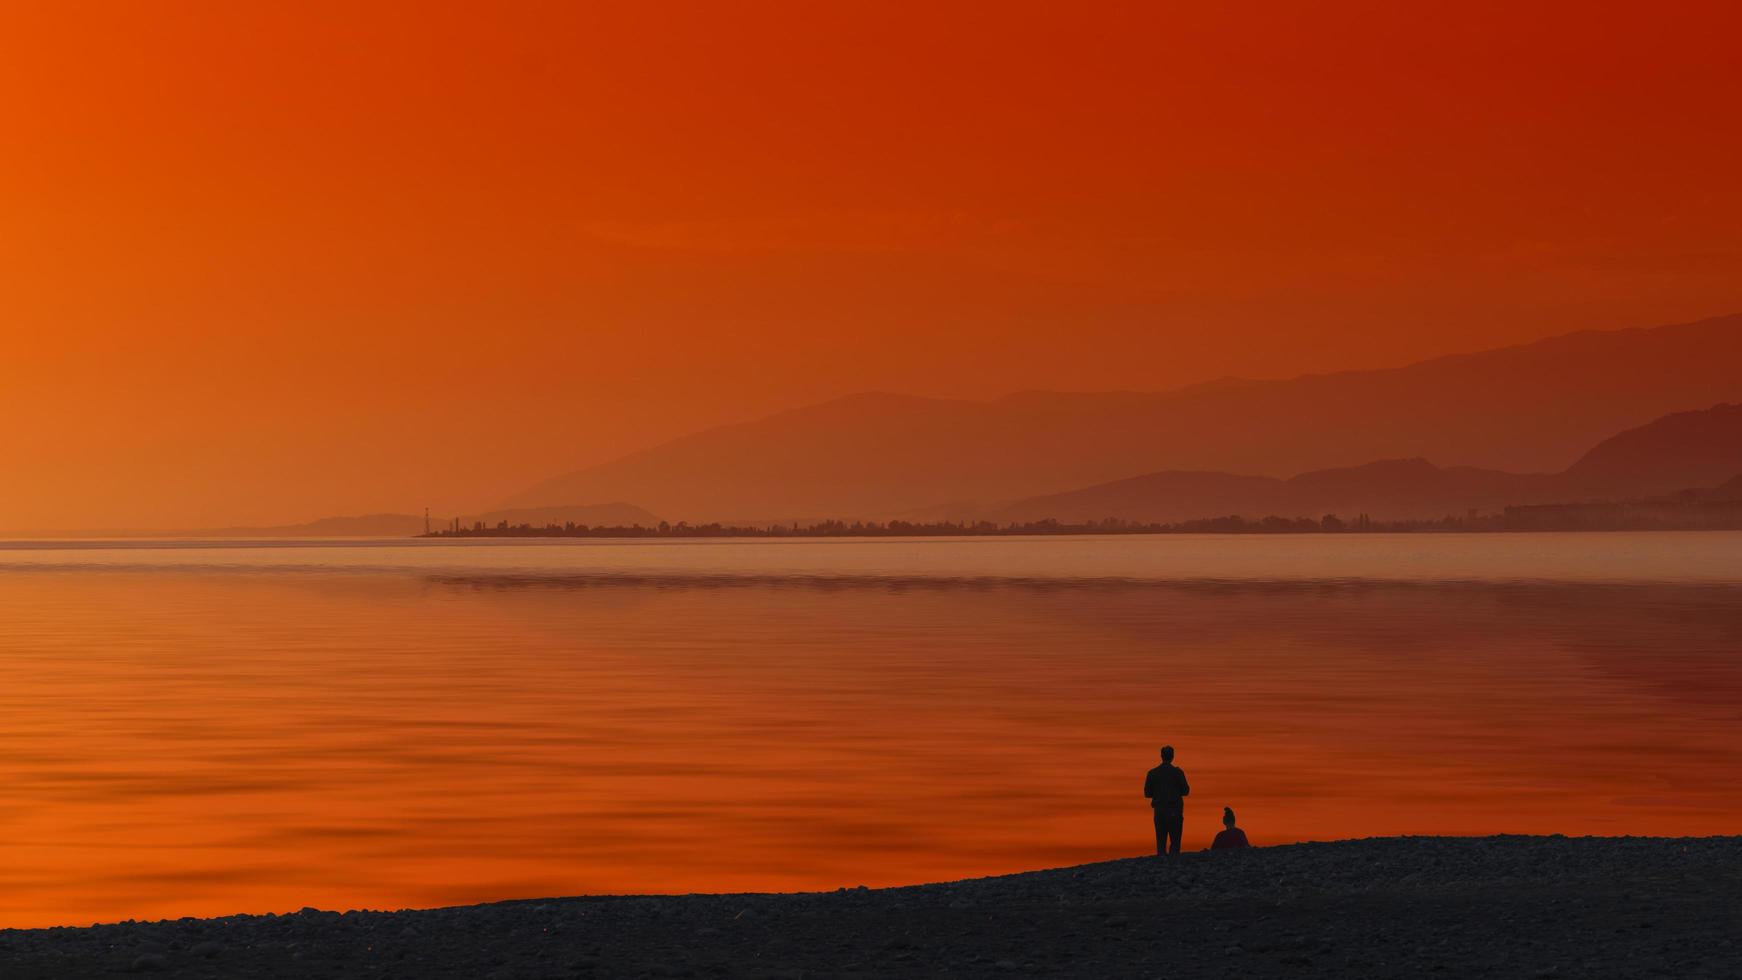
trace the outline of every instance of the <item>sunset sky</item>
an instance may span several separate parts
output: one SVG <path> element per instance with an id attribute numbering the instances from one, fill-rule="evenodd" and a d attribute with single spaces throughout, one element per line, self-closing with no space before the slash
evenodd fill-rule
<path id="1" fill-rule="evenodd" d="M 1594 327 L 1656 325 L 1742 310 L 1742 68 L 1736 3 L 767 4 L 116 3 L 8 4 L 0 33 L 0 530 L 289 522 L 342 513 L 480 510 L 548 475 L 704 427 L 866 389 L 982 399 L 1021 389 L 1157 389 L 1231 374 L 1258 377 L 1390 364 Z"/>

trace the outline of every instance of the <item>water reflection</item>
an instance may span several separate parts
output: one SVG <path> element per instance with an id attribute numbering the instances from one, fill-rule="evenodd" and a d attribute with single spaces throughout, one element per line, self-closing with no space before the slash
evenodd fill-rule
<path id="1" fill-rule="evenodd" d="M 556 893 L 816 888 L 940 879 L 1146 852 L 1153 844 L 1140 784 L 1160 742 L 1172 741 L 1193 781 L 1185 844 L 1205 847 L 1223 804 L 1235 805 L 1255 843 L 1393 833 L 1734 833 L 1742 765 L 1742 585 L 1680 584 L 1012 580 L 981 577 L 466 573 L 241 574 L 163 569 L 150 573 L 86 570 L 7 574 L 0 589 L 0 925 L 295 908 L 426 905 Z"/>

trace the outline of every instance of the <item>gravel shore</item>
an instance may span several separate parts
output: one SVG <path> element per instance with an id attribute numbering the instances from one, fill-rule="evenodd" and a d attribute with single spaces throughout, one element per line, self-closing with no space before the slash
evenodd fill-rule
<path id="1" fill-rule="evenodd" d="M 1541 978 L 1742 977 L 1742 838 L 1422 837 L 1302 844 L 1240 852 L 1196 853 L 1171 861 L 1148 857 L 984 879 L 900 888 L 822 893 L 562 898 L 432 910 L 246 916 L 0 932 L 0 977 L 17 980 L 145 974 L 194 978 L 479 978 L 483 980 L 626 977 L 773 978 L 882 977 L 1472 977 Z"/>

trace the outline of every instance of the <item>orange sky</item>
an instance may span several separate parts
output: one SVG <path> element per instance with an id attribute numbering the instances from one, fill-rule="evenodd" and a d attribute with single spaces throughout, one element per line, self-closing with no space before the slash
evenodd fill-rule
<path id="1" fill-rule="evenodd" d="M 982 397 L 1024 388 L 1158 388 L 1232 373 L 1259 377 L 1392 363 L 1596 326 L 1650 325 L 1742 310 L 1742 71 L 1735 4 L 1158 4 L 329 4 L 117 3 L 9 5 L 0 27 L 0 529 L 295 521 L 339 512 L 482 509 L 537 478 L 689 430 L 861 389 Z"/>

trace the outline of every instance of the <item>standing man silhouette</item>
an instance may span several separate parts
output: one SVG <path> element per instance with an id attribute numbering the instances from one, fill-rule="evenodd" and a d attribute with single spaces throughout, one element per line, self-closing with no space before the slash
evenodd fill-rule
<path id="1" fill-rule="evenodd" d="M 1161 855 L 1178 855 L 1181 850 L 1181 838 L 1183 826 L 1183 803 L 1190 790 L 1185 774 L 1171 763 L 1175 754 L 1172 745 L 1160 748 L 1161 764 L 1147 772 L 1143 795 L 1151 800 L 1156 838 L 1156 854 Z"/>

